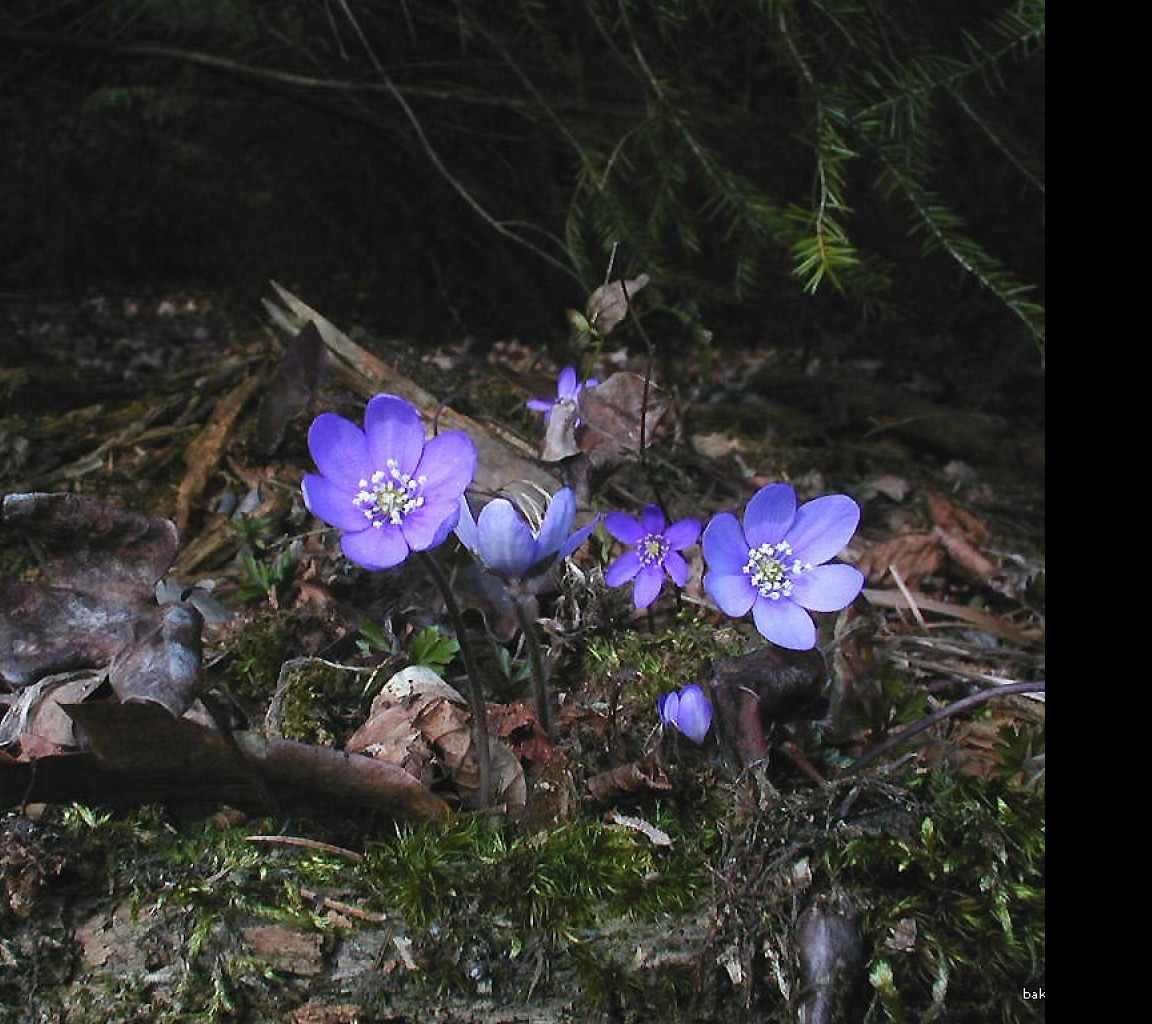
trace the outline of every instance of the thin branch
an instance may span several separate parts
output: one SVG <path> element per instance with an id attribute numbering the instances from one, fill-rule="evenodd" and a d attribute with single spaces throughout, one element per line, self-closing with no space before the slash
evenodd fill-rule
<path id="1" fill-rule="evenodd" d="M 93 52 L 134 59 L 154 58 L 199 66 L 247 80 L 303 90 L 347 94 L 393 94 L 394 90 L 429 99 L 502 107 L 515 106 L 530 108 L 531 104 L 483 92 L 457 88 L 441 88 L 407 85 L 402 88 L 382 82 L 342 78 L 317 77 L 242 62 L 194 50 L 143 43 L 120 43 L 113 40 L 82 37 L 58 33 L 12 29 L 0 26 L 0 40 L 27 46 Z"/>
<path id="2" fill-rule="evenodd" d="M 902 745 L 914 736 L 947 719 L 994 698 L 1015 694 L 1045 692 L 1044 681 L 1012 683 L 987 689 L 961 699 L 934 712 L 895 734 L 890 736 L 858 758 L 847 768 L 844 774 L 851 774 L 859 772 L 886 753 Z"/>
<path id="3" fill-rule="evenodd" d="M 579 283 L 581 279 L 571 266 L 562 262 L 510 229 L 506 223 L 495 219 L 449 169 L 427 136 L 420 121 L 406 99 L 393 82 L 376 55 L 349 6 L 346 0 L 340 0 L 341 6 L 359 38 L 386 90 L 401 108 L 426 155 L 441 176 L 475 213 L 498 234 L 526 248 L 553 267 L 570 276 Z M 567 250 L 563 243 L 549 234 L 549 238 L 567 255 Z"/>

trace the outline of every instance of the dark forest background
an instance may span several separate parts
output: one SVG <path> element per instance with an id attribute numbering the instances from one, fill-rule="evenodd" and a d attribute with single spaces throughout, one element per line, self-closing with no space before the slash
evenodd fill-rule
<path id="1" fill-rule="evenodd" d="M 572 3 L 393 0 L 9 0 L 0 11 L 0 290 L 17 294 L 128 283 L 213 289 L 248 303 L 264 292 L 269 278 L 285 281 L 332 317 L 355 310 L 382 331 L 422 336 L 563 336 L 564 314 L 610 273 L 652 276 L 642 310 L 661 341 L 689 343 L 704 331 L 746 344 L 856 346 L 987 365 L 1001 380 L 1044 361 L 1044 3 L 922 0 L 580 0 Z"/>

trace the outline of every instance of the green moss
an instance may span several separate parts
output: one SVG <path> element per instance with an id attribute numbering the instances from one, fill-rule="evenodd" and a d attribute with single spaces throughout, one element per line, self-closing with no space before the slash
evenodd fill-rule
<path id="1" fill-rule="evenodd" d="M 512 827 L 477 818 L 399 827 L 393 840 L 371 844 L 364 871 L 382 906 L 398 907 L 409 924 L 420 932 L 451 921 L 462 902 L 492 916 L 505 916 L 527 933 L 534 931 L 551 940 L 568 940 L 600 918 L 623 914 L 647 915 L 680 909 L 698 894 L 706 874 L 703 860 L 660 850 L 639 834 L 595 820 L 578 820 L 547 830 L 519 833 Z M 665 822 L 675 829 L 675 823 L 669 816 Z"/>
<path id="2" fill-rule="evenodd" d="M 914 806 L 901 827 L 865 832 L 827 848 L 823 859 L 831 877 L 863 900 L 866 932 L 874 951 L 871 972 L 876 999 L 875 1021 L 928 1020 L 944 1013 L 949 1021 L 1025 1021 L 1043 1015 L 1043 1008 L 1022 998 L 1021 989 L 1044 987 L 1045 827 L 1043 794 L 1001 784 L 958 778 L 943 770 L 912 778 L 907 789 Z M 895 936 L 914 937 L 914 942 L 896 942 Z"/>
<path id="3" fill-rule="evenodd" d="M 484 937 L 483 959 L 493 974 L 528 950 L 547 950 L 551 958 L 577 955 L 589 933 L 617 917 L 638 922 L 677 914 L 699 903 L 708 884 L 707 852 L 698 841 L 714 834 L 686 835 L 672 813 L 658 813 L 651 817 L 674 836 L 671 848 L 658 848 L 638 833 L 596 820 L 578 820 L 547 830 L 520 832 L 513 825 L 493 823 L 481 818 L 399 827 L 393 839 L 370 845 L 364 864 L 364 876 L 381 908 L 398 909 L 433 961 L 457 984 L 465 984 L 474 965 L 477 937 Z"/>
<path id="4" fill-rule="evenodd" d="M 257 702 L 267 702 L 275 691 L 282 663 L 293 654 L 290 619 L 282 613 L 269 609 L 256 614 L 252 620 L 229 638 L 230 676 L 238 696 Z"/>
<path id="5" fill-rule="evenodd" d="M 584 659 L 584 672 L 593 693 L 602 694 L 621 688 L 621 698 L 642 704 L 654 703 L 659 694 L 706 679 L 713 659 L 745 653 L 747 643 L 735 629 L 718 627 L 687 612 L 677 614 L 673 627 L 659 632 L 630 631 L 589 640 Z"/>
<path id="6" fill-rule="evenodd" d="M 359 720 L 360 689 L 354 674 L 326 661 L 314 658 L 298 658 L 285 663 L 280 673 L 273 708 L 279 734 L 285 738 L 323 746 L 335 746 L 350 733 Z"/>

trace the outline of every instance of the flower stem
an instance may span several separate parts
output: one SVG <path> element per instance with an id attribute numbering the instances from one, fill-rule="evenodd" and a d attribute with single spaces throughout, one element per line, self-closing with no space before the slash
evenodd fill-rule
<path id="1" fill-rule="evenodd" d="M 457 637 L 469 682 L 467 692 L 472 714 L 472 743 L 476 752 L 478 771 L 478 804 L 481 809 L 487 809 L 491 799 L 491 765 L 486 708 L 481 685 L 481 677 L 459 606 L 455 599 L 447 578 L 437 561 L 427 551 L 417 552 L 418 557 L 440 591 Z"/>
<path id="2" fill-rule="evenodd" d="M 532 671 L 532 679 L 535 713 L 537 721 L 544 733 L 550 733 L 550 711 L 547 682 L 540 648 L 539 637 L 531 616 L 527 612 L 522 601 L 514 597 L 513 602 L 521 629 L 523 633 Z"/>

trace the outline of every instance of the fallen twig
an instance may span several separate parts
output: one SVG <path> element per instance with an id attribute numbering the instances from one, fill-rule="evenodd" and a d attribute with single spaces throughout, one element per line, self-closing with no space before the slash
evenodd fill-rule
<path id="1" fill-rule="evenodd" d="M 850 774 L 860 771 L 887 752 L 900 746 L 913 737 L 944 720 L 993 698 L 1015 694 L 1045 692 L 1045 681 L 1011 683 L 993 687 L 961 699 L 928 715 L 896 734 L 890 736 L 854 761 L 843 774 Z"/>

